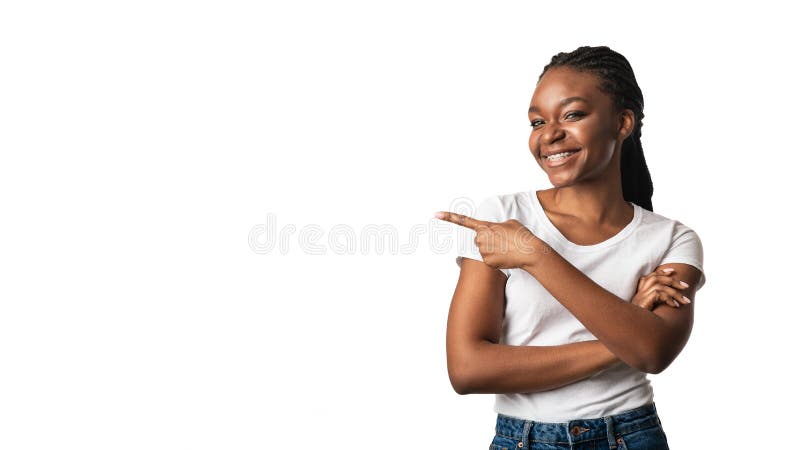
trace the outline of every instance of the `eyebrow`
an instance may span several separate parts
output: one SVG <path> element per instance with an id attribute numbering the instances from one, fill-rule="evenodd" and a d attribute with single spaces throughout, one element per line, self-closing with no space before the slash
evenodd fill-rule
<path id="1" fill-rule="evenodd" d="M 576 96 L 572 96 L 574 97 L 569 97 L 564 99 L 560 101 L 560 106 L 563 106 L 570 103 L 577 101 L 582 101 L 588 103 L 588 102 L 589 101 L 582 97 Z M 539 112 L 539 108 L 535 106 L 531 106 L 529 109 L 529 113 Z"/>

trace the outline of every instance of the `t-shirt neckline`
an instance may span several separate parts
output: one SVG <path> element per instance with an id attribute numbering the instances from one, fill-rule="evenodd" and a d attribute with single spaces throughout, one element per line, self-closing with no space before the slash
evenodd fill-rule
<path id="1" fill-rule="evenodd" d="M 641 221 L 642 215 L 641 207 L 633 202 L 627 202 L 634 207 L 634 215 L 631 221 L 622 229 L 618 233 L 606 240 L 592 245 L 580 245 L 573 242 L 566 238 L 550 220 L 543 208 L 536 193 L 538 190 L 534 189 L 529 191 L 530 200 L 540 220 L 548 232 L 563 246 L 573 251 L 584 252 L 593 251 L 603 249 L 616 244 L 628 237 L 634 231 Z"/>

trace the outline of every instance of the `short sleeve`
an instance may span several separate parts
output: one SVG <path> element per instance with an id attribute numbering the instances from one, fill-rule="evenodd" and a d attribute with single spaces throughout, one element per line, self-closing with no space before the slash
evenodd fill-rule
<path id="1" fill-rule="evenodd" d="M 706 280 L 703 267 L 703 250 L 702 243 L 698 235 L 695 231 L 676 220 L 672 233 L 672 239 L 670 247 L 662 259 L 661 264 L 674 263 L 683 263 L 691 265 L 697 268 L 701 272 L 701 276 L 695 291 L 697 292 L 704 285 Z"/>
<path id="2" fill-rule="evenodd" d="M 477 232 L 469 228 L 457 226 L 457 255 L 455 259 L 456 264 L 461 267 L 462 258 L 465 257 L 479 261 L 484 261 L 474 241 Z M 476 219 L 497 222 L 505 221 L 502 203 L 498 197 L 494 196 L 483 199 L 472 212 L 468 211 L 461 213 Z M 510 269 L 499 269 L 508 277 L 510 276 Z"/>

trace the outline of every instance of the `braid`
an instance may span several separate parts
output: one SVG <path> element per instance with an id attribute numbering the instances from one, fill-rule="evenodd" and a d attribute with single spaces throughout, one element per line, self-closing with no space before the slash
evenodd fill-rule
<path id="1" fill-rule="evenodd" d="M 649 170 L 646 163 L 641 142 L 641 131 L 643 116 L 643 96 L 628 60 L 622 55 L 605 46 L 582 46 L 571 52 L 561 52 L 552 57 L 551 62 L 544 67 L 540 80 L 547 70 L 554 67 L 565 66 L 580 71 L 592 73 L 599 79 L 599 89 L 611 96 L 616 110 L 630 109 L 634 112 L 635 122 L 633 131 L 623 143 L 621 151 L 621 177 L 624 199 L 635 203 L 649 211 L 653 211 L 652 203 L 653 185 Z"/>

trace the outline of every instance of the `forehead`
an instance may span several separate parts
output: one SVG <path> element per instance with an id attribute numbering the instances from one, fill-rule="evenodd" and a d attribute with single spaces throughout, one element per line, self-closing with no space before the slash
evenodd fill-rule
<path id="1" fill-rule="evenodd" d="M 566 67 L 557 67 L 548 70 L 539 81 L 532 96 L 531 105 L 543 109 L 557 108 L 561 100 L 570 97 L 583 97 L 593 104 L 610 104 L 610 98 L 597 88 L 598 78 L 589 72 L 582 72 Z"/>

